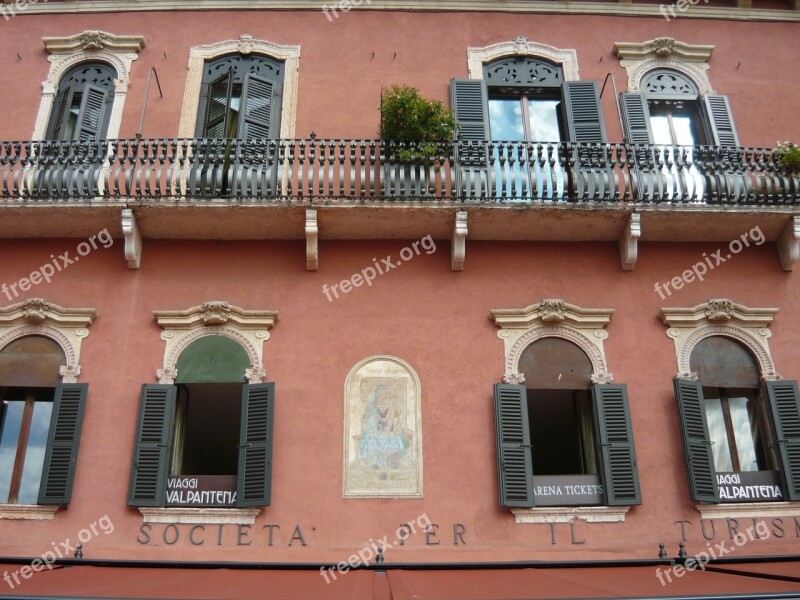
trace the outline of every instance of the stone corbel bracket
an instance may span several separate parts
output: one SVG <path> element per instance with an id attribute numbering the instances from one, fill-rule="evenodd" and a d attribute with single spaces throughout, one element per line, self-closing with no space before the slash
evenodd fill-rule
<path id="1" fill-rule="evenodd" d="M 64 352 L 66 364 L 60 368 L 63 383 L 76 383 L 81 370 L 79 362 L 80 358 L 81 341 L 90 334 L 88 329 L 98 314 L 95 308 L 65 308 L 42 298 L 31 298 L 24 301 L 0 308 L 0 349 L 15 340 L 24 336 L 35 335 L 47 337 L 57 342 Z"/>
<path id="2" fill-rule="evenodd" d="M 248 354 L 250 365 L 245 374 L 248 383 L 260 383 L 267 376 L 262 366 L 263 358 L 263 342 L 269 338 L 269 331 L 278 320 L 278 312 L 265 310 L 246 310 L 225 301 L 211 301 L 182 311 L 153 311 L 157 322 L 164 330 L 160 337 L 166 342 L 163 368 L 157 370 L 158 381 L 162 384 L 173 384 L 177 375 L 177 362 L 180 355 L 193 341 L 208 335 L 221 335 L 231 338 L 240 344 Z"/>
<path id="3" fill-rule="evenodd" d="M 619 244 L 622 269 L 626 271 L 632 271 L 638 258 L 638 241 L 641 236 L 641 213 L 632 213 L 619 240 Z"/>
<path id="4" fill-rule="evenodd" d="M 497 334 L 504 344 L 505 364 L 504 383 L 524 383 L 524 374 L 519 372 L 519 361 L 526 347 L 538 340 L 547 337 L 558 337 L 574 343 L 584 351 L 592 363 L 592 374 L 591 378 L 593 383 L 612 383 L 612 374 L 608 371 L 602 341 L 608 337 L 605 327 L 609 323 L 614 310 L 609 308 L 583 308 L 566 302 L 562 299 L 554 298 L 545 298 L 538 303 L 519 309 L 493 309 L 489 316 L 500 329 Z"/>
<path id="5" fill-rule="evenodd" d="M 316 271 L 319 267 L 319 258 L 318 239 L 319 235 L 318 216 L 316 209 L 306 209 L 305 229 L 306 243 L 306 269 L 309 271 Z"/>
<path id="6" fill-rule="evenodd" d="M 463 271 L 464 267 L 465 258 L 466 238 L 468 234 L 467 218 L 468 214 L 467 211 L 458 211 L 456 214 L 452 240 L 451 255 L 451 267 L 453 271 Z"/>
<path id="7" fill-rule="evenodd" d="M 137 223 L 136 218 L 131 209 L 122 209 L 122 229 L 125 241 L 124 253 L 130 269 L 140 269 L 142 246 L 142 237 Z"/>
<path id="8" fill-rule="evenodd" d="M 694 347 L 703 339 L 713 336 L 722 336 L 734 339 L 749 349 L 759 363 L 762 379 L 766 381 L 782 379 L 775 369 L 767 342 L 772 333 L 768 328 L 778 310 L 777 308 L 750 308 L 726 298 L 715 298 L 692 307 L 678 308 L 662 308 L 659 313 L 659 317 L 668 327 L 666 334 L 674 341 L 678 368 L 678 378 L 697 379 L 691 368 L 690 359 Z"/>
<path id="9" fill-rule="evenodd" d="M 800 217 L 793 216 L 781 235 L 778 240 L 777 245 L 782 268 L 786 271 L 792 271 L 796 262 L 800 257 Z"/>

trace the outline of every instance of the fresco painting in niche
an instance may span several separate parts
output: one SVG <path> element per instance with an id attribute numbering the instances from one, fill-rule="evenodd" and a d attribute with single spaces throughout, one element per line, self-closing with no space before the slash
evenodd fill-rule
<path id="1" fill-rule="evenodd" d="M 420 413 L 418 380 L 409 367 L 397 359 L 375 358 L 362 361 L 349 375 L 346 387 L 345 412 L 344 493 L 345 497 L 406 496 L 421 497 L 421 461 L 419 417 Z"/>

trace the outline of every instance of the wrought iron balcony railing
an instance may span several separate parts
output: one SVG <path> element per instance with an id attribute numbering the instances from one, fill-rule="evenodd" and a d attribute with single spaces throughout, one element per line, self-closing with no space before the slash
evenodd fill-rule
<path id="1" fill-rule="evenodd" d="M 80 142 L 0 142 L 0 201 L 45 202 L 123 200 L 154 201 L 196 201 L 328 203 L 414 201 L 464 203 L 520 202 L 537 203 L 645 203 L 747 205 L 796 205 L 800 194 L 800 174 L 788 170 L 769 149 L 731 147 L 465 141 L 420 145 L 366 140 L 311 139 L 291 140 L 123 139 Z"/>

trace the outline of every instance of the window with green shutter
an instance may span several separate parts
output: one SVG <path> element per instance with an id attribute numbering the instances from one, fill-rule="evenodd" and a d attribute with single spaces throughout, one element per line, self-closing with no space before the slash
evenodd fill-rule
<path id="1" fill-rule="evenodd" d="M 116 72 L 112 66 L 105 63 L 95 62 L 81 64 L 68 71 L 59 82 L 59 89 L 54 101 L 46 135 L 47 139 L 61 141 L 92 141 L 103 139 L 106 134 L 114 95 Z"/>

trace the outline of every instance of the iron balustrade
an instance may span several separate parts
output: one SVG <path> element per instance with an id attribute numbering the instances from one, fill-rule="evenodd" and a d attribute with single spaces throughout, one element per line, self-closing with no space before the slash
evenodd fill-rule
<path id="1" fill-rule="evenodd" d="M 38 141 L 0 142 L 0 193 L 4 201 L 45 202 L 122 200 L 157 201 L 197 201 L 326 203 L 415 201 L 461 203 L 599 203 L 763 205 L 795 205 L 798 201 L 800 174 L 787 170 L 769 148 L 611 144 L 462 141 L 420 144 L 366 139 L 230 140 L 196 139 L 136 139 L 70 142 Z"/>

